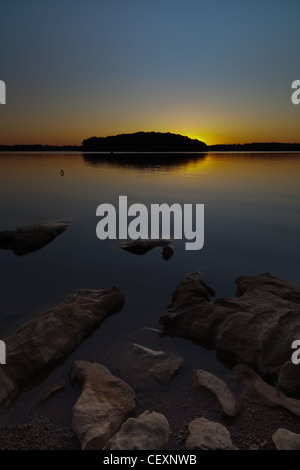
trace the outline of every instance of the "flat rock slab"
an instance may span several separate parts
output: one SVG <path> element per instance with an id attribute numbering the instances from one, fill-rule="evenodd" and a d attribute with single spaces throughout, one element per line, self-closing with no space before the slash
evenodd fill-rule
<path id="1" fill-rule="evenodd" d="M 220 412 L 221 414 L 229 416 L 235 416 L 241 411 L 241 403 L 238 398 L 224 381 L 210 373 L 203 370 L 200 369 L 192 371 L 192 380 L 194 392 L 201 402 Z"/>
<path id="2" fill-rule="evenodd" d="M 283 428 L 279 428 L 272 436 L 272 439 L 278 451 L 279 450 L 300 450 L 300 434 L 295 433 Z"/>
<path id="3" fill-rule="evenodd" d="M 73 385 L 78 383 L 82 388 L 82 393 L 73 408 L 73 418 L 72 423 L 74 431 L 79 439 L 83 450 L 98 450 L 103 449 L 109 440 L 116 434 L 120 427 L 127 419 L 135 414 L 135 395 L 131 387 L 122 380 L 112 375 L 109 370 L 100 364 L 83 361 L 75 361 L 72 365 L 70 372 L 70 380 Z"/>
<path id="4" fill-rule="evenodd" d="M 130 418 L 124 423 L 116 434 L 108 443 L 105 448 L 105 450 L 160 450 L 167 449 L 170 433 L 170 426 L 165 416 L 160 413 L 146 411 L 136 418 Z"/>
<path id="5" fill-rule="evenodd" d="M 236 383 L 242 387 L 244 393 L 244 397 L 250 401 L 259 404 L 270 407 L 279 407 L 281 406 L 287 409 L 295 415 L 300 416 L 300 400 L 288 397 L 281 391 L 280 391 L 274 386 L 268 384 L 249 367 L 243 364 L 239 364 L 234 367 L 231 373 L 231 377 Z"/>
<path id="6" fill-rule="evenodd" d="M 120 310 L 124 302 L 124 295 L 117 287 L 107 290 L 81 290 L 76 294 L 70 295 L 66 302 L 60 304 L 42 313 L 22 326 L 15 334 L 4 339 L 6 346 L 6 364 L 0 366 L 0 410 L 5 409 L 12 401 L 24 381 L 34 377 L 38 373 L 49 366 L 53 366 L 66 357 L 86 338 L 97 328 L 106 317 Z"/>
<path id="7" fill-rule="evenodd" d="M 225 426 L 219 423 L 208 420 L 205 418 L 198 418 L 189 423 L 188 428 L 189 433 L 186 442 L 186 450 L 238 450 L 238 448 L 232 444 L 230 433 Z"/>
<path id="8" fill-rule="evenodd" d="M 236 280 L 237 288 L 236 298 L 220 298 L 213 302 L 210 300 L 213 290 L 205 284 L 203 280 L 194 275 L 188 275 L 185 280 L 181 282 L 172 296 L 172 301 L 165 312 L 160 318 L 165 333 L 174 334 L 193 339 L 202 346 L 209 349 L 215 349 L 217 357 L 224 365 L 231 368 L 240 362 L 248 365 L 259 372 L 263 376 L 272 375 L 277 377 L 281 375 L 281 388 L 286 389 L 291 387 L 290 374 L 279 374 L 281 369 L 291 358 L 293 341 L 300 338 L 300 288 L 272 276 L 267 273 L 254 276 L 241 276 Z M 300 388 L 296 389 L 300 381 L 300 367 L 295 371 L 299 379 L 293 381 L 293 392 L 300 392 Z"/>
<path id="9" fill-rule="evenodd" d="M 17 255 L 24 255 L 42 248 L 66 230 L 69 224 L 67 223 L 46 223 L 14 229 L 14 230 L 0 232 L 0 248 L 10 250 Z"/>

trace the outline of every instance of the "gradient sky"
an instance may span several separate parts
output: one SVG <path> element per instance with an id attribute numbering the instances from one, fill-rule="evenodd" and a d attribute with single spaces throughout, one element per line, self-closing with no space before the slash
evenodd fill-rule
<path id="1" fill-rule="evenodd" d="M 260 141 L 300 142 L 300 107 L 291 103 L 291 83 L 300 77 L 299 55 L 300 33 L 300 0 L 57 0 L 12 0 L 0 3 L 0 79 L 5 81 L 7 89 L 7 105 L 0 105 L 0 144 L 80 144 L 84 138 L 140 131 L 174 132 L 203 140 L 209 144 Z"/>

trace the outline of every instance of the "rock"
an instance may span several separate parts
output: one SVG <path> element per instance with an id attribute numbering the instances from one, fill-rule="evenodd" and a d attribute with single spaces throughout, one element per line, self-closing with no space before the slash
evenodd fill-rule
<path id="1" fill-rule="evenodd" d="M 170 259 L 173 255 L 174 254 L 174 250 L 171 246 L 167 245 L 169 246 L 165 246 L 162 251 L 162 257 L 166 260 Z"/>
<path id="2" fill-rule="evenodd" d="M 120 429 L 108 443 L 105 448 L 105 450 L 160 450 L 167 449 L 170 432 L 170 427 L 168 422 L 164 415 L 156 412 L 149 413 L 149 411 L 146 411 L 136 418 L 130 418 L 122 425 Z"/>
<path id="3" fill-rule="evenodd" d="M 25 324 L 13 335 L 4 339 L 6 346 L 6 364 L 0 368 L 0 410 L 5 409 L 17 394 L 22 383 L 48 367 L 53 366 L 66 357 L 86 338 L 96 329 L 107 316 L 120 310 L 124 302 L 124 295 L 117 287 L 107 290 L 80 290 L 76 295 L 72 295 L 63 303 L 40 314 Z"/>
<path id="4" fill-rule="evenodd" d="M 113 370 L 117 370 L 121 377 L 135 389 L 141 389 L 146 390 L 161 388 L 161 385 L 168 385 L 183 365 L 183 358 L 174 346 L 168 337 L 161 338 L 158 330 L 146 328 L 144 328 L 123 337 L 113 344 L 109 353 L 110 359 L 110 365 Z"/>
<path id="5" fill-rule="evenodd" d="M 300 369 L 299 365 L 294 364 L 290 361 L 288 361 L 280 368 L 280 372 L 278 378 L 278 384 L 280 388 L 284 389 L 287 393 L 294 394 L 299 393 L 300 387 Z"/>
<path id="6" fill-rule="evenodd" d="M 287 409 L 295 415 L 300 416 L 300 400 L 288 397 L 282 392 L 277 390 L 276 387 L 269 385 L 250 368 L 247 365 L 239 364 L 234 367 L 231 373 L 231 377 L 237 384 L 241 386 L 244 392 L 244 397 L 254 403 L 270 407 L 276 407 L 281 406 Z"/>
<path id="7" fill-rule="evenodd" d="M 73 416 L 72 423 L 74 431 L 81 443 L 83 450 L 101 450 L 116 433 L 124 422 L 131 416 L 135 414 L 135 395 L 131 387 L 122 380 L 114 376 L 102 365 L 85 361 L 74 361 L 70 371 L 70 380 L 72 385 L 77 384 L 82 387 L 82 393 L 73 408 Z"/>
<path id="8" fill-rule="evenodd" d="M 280 428 L 272 435 L 272 439 L 278 451 L 279 450 L 300 450 L 300 435 L 283 428 Z"/>
<path id="9" fill-rule="evenodd" d="M 272 276 L 267 273 L 254 276 L 241 276 L 236 280 L 237 288 L 237 298 L 222 298 L 212 302 L 210 300 L 213 290 L 206 285 L 203 280 L 198 277 L 189 275 L 180 284 L 172 296 L 172 302 L 160 319 L 165 333 L 174 334 L 193 339 L 202 346 L 211 349 L 215 349 L 217 357 L 224 365 L 231 368 L 241 362 L 248 365 L 259 372 L 263 376 L 272 375 L 278 377 L 283 366 L 290 361 L 292 352 L 291 347 L 294 340 L 300 338 L 300 288 Z M 281 388 L 289 388 L 289 382 L 285 383 L 286 374 L 281 374 Z"/>
<path id="10" fill-rule="evenodd" d="M 241 411 L 241 404 L 239 400 L 224 381 L 210 373 L 203 370 L 200 369 L 192 371 L 192 378 L 193 388 L 195 393 L 201 401 L 203 403 L 220 412 L 221 414 L 229 416 L 235 416 Z"/>
<path id="11" fill-rule="evenodd" d="M 198 418 L 189 423 L 188 428 L 189 434 L 186 441 L 186 450 L 239 450 L 232 443 L 230 434 L 226 427 L 222 424 L 207 420 L 206 418 Z"/>
<path id="12" fill-rule="evenodd" d="M 149 239 L 145 240 L 139 239 L 138 240 L 130 241 L 123 242 L 120 247 L 125 250 L 138 255 L 142 255 L 156 247 L 164 247 L 168 246 L 171 242 L 171 240 L 165 239 Z"/>
<path id="13" fill-rule="evenodd" d="M 138 344 L 133 344 L 131 353 L 133 362 L 135 365 L 134 369 L 137 374 L 144 377 L 144 379 L 151 378 L 158 383 L 166 385 L 169 384 L 184 362 L 181 357 L 177 357 L 168 352 L 154 350 Z"/>
<path id="14" fill-rule="evenodd" d="M 53 240 L 59 235 L 66 230 L 69 224 L 65 223 L 47 223 L 15 229 L 15 230 L 0 232 L 0 248 L 12 250 L 17 255 L 24 255 L 37 250 L 43 247 Z"/>
<path id="15" fill-rule="evenodd" d="M 66 383 L 64 379 L 57 384 L 51 387 L 45 391 L 40 395 L 36 401 L 35 405 L 39 405 L 43 403 L 54 396 L 59 392 L 62 390 L 66 390 Z"/>

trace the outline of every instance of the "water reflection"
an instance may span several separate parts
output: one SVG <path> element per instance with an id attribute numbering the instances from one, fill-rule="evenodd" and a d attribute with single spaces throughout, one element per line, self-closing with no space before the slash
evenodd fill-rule
<path id="1" fill-rule="evenodd" d="M 204 161 L 207 155 L 206 153 L 177 153 L 174 152 L 170 153 L 83 153 L 83 158 L 85 163 L 96 166 L 99 165 L 108 164 L 112 166 L 123 167 L 127 167 L 153 169 L 159 169 L 170 170 L 184 166 L 190 163 L 194 163 Z"/>

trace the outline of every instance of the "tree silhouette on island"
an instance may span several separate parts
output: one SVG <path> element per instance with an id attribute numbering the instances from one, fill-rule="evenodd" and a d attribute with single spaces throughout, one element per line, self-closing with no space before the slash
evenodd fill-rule
<path id="1" fill-rule="evenodd" d="M 101 137 L 91 137 L 83 141 L 82 144 L 84 151 L 119 152 L 189 152 L 202 152 L 207 150 L 207 146 L 204 142 L 178 134 L 154 132 L 138 132 L 130 134 L 120 134 L 115 136 Z"/>
<path id="2" fill-rule="evenodd" d="M 135 132 L 137 133 L 121 134 L 104 137 L 90 137 L 82 141 L 82 145 L 49 145 L 33 144 L 25 145 L 21 144 L 13 145 L 0 145 L 0 152 L 13 151 L 33 151 L 37 152 L 58 151 L 66 151 L 71 152 L 75 151 L 112 153 L 115 152 L 146 152 L 150 153 L 167 152 L 171 153 L 180 152 L 212 152 L 216 151 L 257 152 L 279 152 L 300 151 L 300 143 L 262 142 L 258 142 L 239 144 L 224 144 L 208 145 L 202 141 L 178 134 L 171 133 L 151 132 Z"/>

